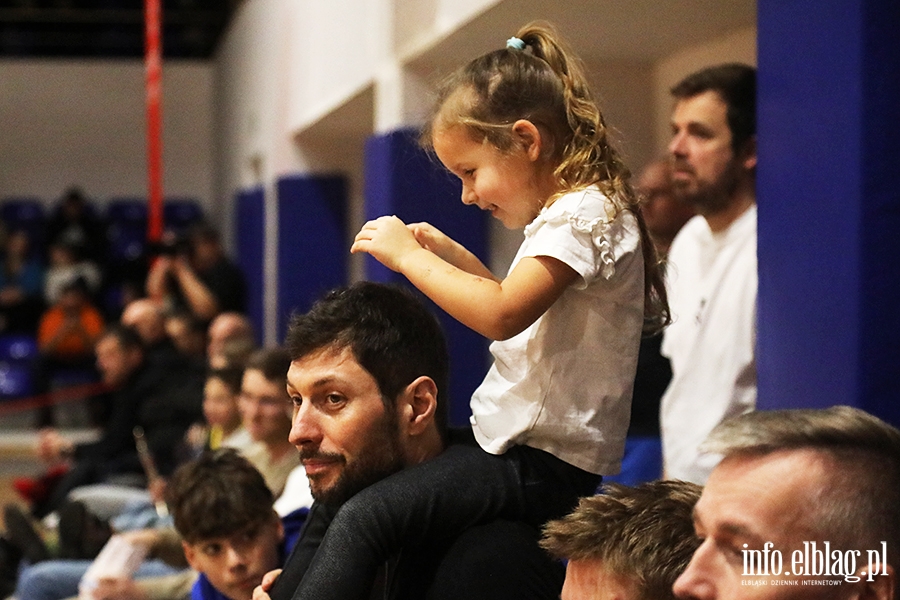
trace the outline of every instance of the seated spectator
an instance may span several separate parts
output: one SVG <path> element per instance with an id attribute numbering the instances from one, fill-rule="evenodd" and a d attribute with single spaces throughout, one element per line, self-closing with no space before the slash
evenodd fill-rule
<path id="1" fill-rule="evenodd" d="M 106 236 L 106 227 L 102 220 L 97 217 L 91 209 L 90 203 L 81 189 L 74 187 L 67 190 L 47 224 L 47 241 L 49 245 L 61 244 L 82 249 L 84 257 L 96 264 L 103 264 Z"/>
<path id="2" fill-rule="evenodd" d="M 653 481 L 631 488 L 613 484 L 605 487 L 602 494 L 584 498 L 572 513 L 545 526 L 541 545 L 557 558 L 567 560 L 566 576 L 561 595 L 561 600 L 591 600 L 599 598 L 622 600 L 674 600 L 672 585 L 687 565 L 699 543 L 693 532 L 692 511 L 702 489 L 696 484 L 677 481 Z"/>
<path id="3" fill-rule="evenodd" d="M 165 318 L 165 330 L 168 337 L 179 353 L 181 355 L 206 362 L 206 350 L 207 344 L 205 323 L 186 311 L 176 311 Z"/>
<path id="4" fill-rule="evenodd" d="M 213 450 L 223 447 L 231 447 L 241 451 L 252 445 L 252 437 L 243 425 L 239 402 L 244 369 L 235 367 L 218 368 L 209 371 L 204 389 L 203 413 L 208 427 L 206 447 Z"/>
<path id="5" fill-rule="evenodd" d="M 712 430 L 701 449 L 723 457 L 712 471 L 694 511 L 694 526 L 700 545 L 674 587 L 675 596 L 684 599 L 779 599 L 786 600 L 815 598 L 893 600 L 897 594 L 897 574 L 900 567 L 900 430 L 861 410 L 843 405 L 824 409 L 800 409 L 751 412 L 723 421 Z"/>
<path id="6" fill-rule="evenodd" d="M 89 294 L 93 296 L 97 294 L 102 283 L 103 275 L 97 264 L 82 257 L 82 248 L 65 242 L 57 242 L 50 245 L 48 253 L 48 267 L 45 274 L 44 287 L 44 299 L 48 306 L 57 302 L 63 288 L 76 279 L 82 278 L 87 286 Z"/>
<path id="7" fill-rule="evenodd" d="M 173 515 L 176 530 L 162 529 L 131 532 L 125 535 L 131 542 L 147 546 L 155 560 L 143 563 L 133 578 L 112 578 L 100 581 L 89 597 L 100 600 L 107 598 L 179 598 L 249 600 L 254 586 L 258 585 L 264 573 L 279 565 L 297 534 L 308 507 L 295 505 L 290 512 L 284 514 L 273 511 L 273 496 L 260 475 L 248 462 L 230 449 L 206 453 L 179 468 L 172 477 L 167 493 L 168 504 Z M 39 600 L 58 600 L 76 594 L 78 582 L 90 563 L 58 560 L 42 563 L 24 570 L 16 593 L 17 598 Z M 158 560 L 163 557 L 172 565 L 167 567 Z M 195 571 L 182 570 L 188 563 Z"/>
<path id="8" fill-rule="evenodd" d="M 95 359 L 94 347 L 104 329 L 103 316 L 91 301 L 86 283 L 80 277 L 62 287 L 58 301 L 43 314 L 38 327 L 37 340 L 40 356 L 35 367 L 36 390 L 41 394 L 51 391 L 55 376 L 62 370 L 76 369 L 86 372 L 93 381 L 95 371 L 94 366 Z M 54 424 L 53 406 L 48 404 L 39 409 L 38 426 L 45 427 Z"/>
<path id="9" fill-rule="evenodd" d="M 43 294 L 44 269 L 37 257 L 31 253 L 29 237 L 25 230 L 14 230 L 8 234 L 3 253 L 0 271 L 0 332 L 10 332 L 35 333 L 40 316 L 44 309 Z"/>
<path id="10" fill-rule="evenodd" d="M 212 320 L 207 331 L 207 356 L 209 365 L 215 368 L 236 364 L 243 364 L 256 347 L 255 331 L 247 316 L 236 312 L 227 312 L 220 314 Z"/>
<path id="11" fill-rule="evenodd" d="M 148 361 L 158 367 L 164 369 L 187 370 L 193 373 L 195 377 L 201 380 L 205 377 L 206 362 L 204 356 L 193 353 L 185 353 L 181 347 L 168 335 L 167 325 L 168 319 L 160 302 L 147 298 L 140 298 L 129 303 L 122 312 L 121 323 L 135 329 L 141 338 L 144 345 Z"/>
<path id="12" fill-rule="evenodd" d="M 243 425 L 255 443 L 245 450 L 244 454 L 264 476 L 274 494 L 280 495 L 290 472 L 299 464 L 299 457 L 296 450 L 289 440 L 289 434 L 291 430 L 290 399 L 286 390 L 286 380 L 290 359 L 286 351 L 280 348 L 259 350 L 250 357 L 243 374 L 239 404 Z"/>
<path id="13" fill-rule="evenodd" d="M 689 219 L 696 215 L 696 210 L 691 204 L 676 197 L 673 186 L 671 164 L 667 157 L 649 163 L 640 173 L 635 186 L 642 200 L 640 206 L 648 231 L 660 258 L 665 258 L 676 235 Z"/>
<path id="14" fill-rule="evenodd" d="M 200 224 L 191 231 L 186 245 L 175 244 L 171 249 L 158 256 L 148 274 L 146 286 L 148 294 L 151 298 L 165 302 L 168 310 L 187 310 L 206 324 L 221 312 L 244 312 L 246 308 L 246 286 L 243 273 L 225 254 L 220 241 L 218 232 L 210 226 Z"/>
<path id="15" fill-rule="evenodd" d="M 92 304 L 86 282 L 80 277 L 62 286 L 57 302 L 44 313 L 39 324 L 37 340 L 39 349 L 44 358 L 56 365 L 75 366 L 83 367 L 92 365 L 94 358 L 94 347 L 104 328 L 103 318 L 99 310 Z"/>
<path id="16" fill-rule="evenodd" d="M 132 329 L 115 324 L 101 336 L 96 346 L 97 364 L 104 382 L 112 391 L 111 416 L 99 439 L 94 443 L 74 445 L 53 429 L 42 430 L 39 441 L 40 454 L 48 463 L 69 460 L 70 468 L 59 482 L 54 485 L 48 497 L 35 499 L 34 514 L 41 517 L 61 506 L 69 491 L 79 486 L 103 481 L 114 475 L 129 474 L 140 483 L 144 472 L 136 451 L 132 432 L 137 425 L 143 428 L 149 448 L 161 473 L 167 476 L 175 466 L 181 441 L 190 425 L 201 419 L 203 378 L 197 379 L 191 370 L 161 369 L 149 364 L 139 337 Z"/>

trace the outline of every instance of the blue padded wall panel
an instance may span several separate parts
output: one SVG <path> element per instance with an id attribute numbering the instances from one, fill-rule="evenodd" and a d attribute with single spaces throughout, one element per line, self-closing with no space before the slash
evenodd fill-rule
<path id="1" fill-rule="evenodd" d="M 365 148 L 365 208 L 367 220 L 384 215 L 396 215 L 406 223 L 427 221 L 462 244 L 486 262 L 488 251 L 487 215 L 475 207 L 463 205 L 460 199 L 461 188 L 458 180 L 442 168 L 441 164 L 421 150 L 417 142 L 418 130 L 400 130 L 368 138 Z M 487 340 L 458 322 L 428 301 L 441 322 L 447 337 L 451 361 L 450 386 L 450 424 L 466 425 L 470 414 L 469 398 L 486 373 L 488 364 Z M 372 281 L 408 283 L 406 279 L 366 256 L 366 277 Z"/>
<path id="2" fill-rule="evenodd" d="M 265 232 L 264 227 L 265 218 L 264 195 L 262 187 L 239 192 L 236 197 L 235 207 L 235 231 L 236 261 L 243 271 L 247 285 L 247 313 L 254 327 L 258 343 L 262 338 L 264 323 L 264 281 L 263 277 L 264 263 Z"/>
<path id="3" fill-rule="evenodd" d="M 347 183 L 343 176 L 308 176 L 285 177 L 277 181 L 279 234 L 278 253 L 278 339 L 283 341 L 289 319 L 293 312 L 304 312 L 326 291 L 346 284 L 349 249 L 346 227 Z"/>
<path id="4" fill-rule="evenodd" d="M 900 316 L 895 306 L 900 290 L 900 271 L 893 263 L 896 233 L 900 227 L 900 200 L 894 175 L 900 156 L 900 123 L 893 105 L 900 90 L 900 43 L 895 33 L 900 24 L 900 4 L 893 0 L 836 0 L 826 3 L 792 0 L 760 0 L 758 5 L 759 99 L 759 163 L 758 174 L 759 228 L 759 407 L 766 408 L 851 404 L 897 423 L 900 412 L 896 366 L 900 336 Z"/>

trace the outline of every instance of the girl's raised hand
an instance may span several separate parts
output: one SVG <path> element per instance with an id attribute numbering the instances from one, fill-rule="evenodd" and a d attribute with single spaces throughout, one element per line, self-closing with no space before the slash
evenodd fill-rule
<path id="1" fill-rule="evenodd" d="M 351 253 L 364 252 L 368 253 L 393 271 L 401 272 L 401 261 L 408 253 L 423 249 L 410 229 L 396 216 L 384 216 L 366 223 L 357 235 L 351 247 Z"/>
<path id="2" fill-rule="evenodd" d="M 417 242 L 424 248 L 432 252 L 448 262 L 453 263 L 452 256 L 458 244 L 448 236 L 432 225 L 426 222 L 408 224 L 407 227 L 413 234 Z"/>

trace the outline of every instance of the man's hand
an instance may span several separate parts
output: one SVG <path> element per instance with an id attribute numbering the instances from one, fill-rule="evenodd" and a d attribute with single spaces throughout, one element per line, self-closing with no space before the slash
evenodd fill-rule
<path id="1" fill-rule="evenodd" d="M 268 591 L 271 589 L 272 585 L 282 571 L 282 569 L 276 569 L 265 574 L 260 585 L 255 588 L 252 596 L 252 600 L 271 600 Z"/>

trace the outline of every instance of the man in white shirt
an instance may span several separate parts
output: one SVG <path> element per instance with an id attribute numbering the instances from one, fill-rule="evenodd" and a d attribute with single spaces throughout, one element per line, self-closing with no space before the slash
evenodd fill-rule
<path id="1" fill-rule="evenodd" d="M 673 242 L 668 258 L 667 283 L 673 322 L 665 333 L 661 352 L 672 361 L 673 378 L 662 399 L 660 415 L 665 476 L 704 484 L 717 458 L 700 455 L 697 448 L 711 430 L 725 418 L 752 410 L 756 402 L 756 364 L 755 357 L 757 276 L 755 178 L 756 157 L 755 116 L 755 69 L 742 64 L 723 64 L 689 75 L 671 90 L 676 102 L 671 122 L 673 136 L 669 146 L 675 195 L 695 208 L 698 214 L 683 227 Z"/>

